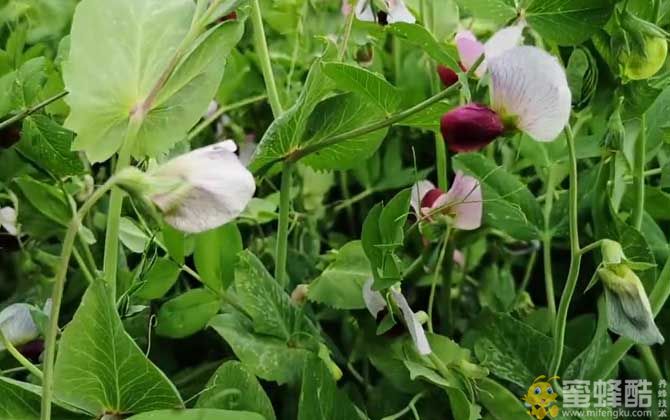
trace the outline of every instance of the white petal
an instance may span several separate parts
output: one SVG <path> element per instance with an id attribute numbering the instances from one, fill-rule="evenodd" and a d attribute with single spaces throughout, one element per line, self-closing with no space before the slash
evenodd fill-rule
<path id="1" fill-rule="evenodd" d="M 399 292 L 392 289 L 392 295 L 403 315 L 404 320 L 419 354 L 423 355 L 427 355 L 432 352 L 423 328 L 420 322 L 419 322 L 404 296 Z"/>
<path id="2" fill-rule="evenodd" d="M 218 109 L 218 104 L 216 100 L 212 100 L 209 104 L 207 109 L 203 117 L 206 118 L 210 118 L 215 114 Z"/>
<path id="3" fill-rule="evenodd" d="M 504 28 L 496 32 L 485 44 L 485 55 L 487 60 L 490 60 L 519 45 L 523 38 L 522 33 L 525 26 L 524 24 L 518 24 Z"/>
<path id="4" fill-rule="evenodd" d="M 387 0 L 388 14 L 388 23 L 391 24 L 399 22 L 403 22 L 413 24 L 416 22 L 416 19 L 408 9 L 405 4 L 403 0 Z"/>
<path id="5" fill-rule="evenodd" d="M 15 209 L 11 207 L 4 207 L 0 209 L 0 224 L 10 235 L 17 236 L 17 229 L 16 225 L 17 217 Z"/>
<path id="6" fill-rule="evenodd" d="M 427 180 L 422 180 L 417 182 L 412 186 L 411 193 L 410 203 L 412 207 L 416 214 L 420 214 L 421 203 L 426 194 L 431 190 L 435 189 L 435 185 L 431 182 Z"/>
<path id="7" fill-rule="evenodd" d="M 159 181 L 182 180 L 184 185 L 172 190 L 152 195 L 151 199 L 163 212 L 166 221 L 175 228 L 187 232 L 195 233 L 218 227 L 234 219 L 243 211 L 254 194 L 255 184 L 253 176 L 242 164 L 234 153 L 237 145 L 230 140 L 195 150 L 172 160 L 153 171 L 150 175 Z"/>
<path id="8" fill-rule="evenodd" d="M 555 57 L 536 47 L 523 46 L 512 49 L 489 61 L 488 65 L 491 73 L 493 94 L 493 108 L 502 115 L 517 117 L 517 127 L 539 141 L 552 141 L 559 135 L 568 122 L 571 110 L 571 94 L 564 69 Z"/>
<path id="9" fill-rule="evenodd" d="M 364 21 L 371 22 L 375 22 L 375 16 L 372 9 L 371 4 L 371 0 L 358 0 L 355 6 L 355 15 L 359 20 Z"/>
<path id="10" fill-rule="evenodd" d="M 368 310 L 375 319 L 379 313 L 386 308 L 387 304 L 382 294 L 378 291 L 372 290 L 372 286 L 374 281 L 371 277 L 365 283 L 362 290 L 363 296 L 364 301 Z"/>
<path id="11" fill-rule="evenodd" d="M 459 229 L 464 230 L 471 230 L 478 229 L 481 225 L 483 210 L 483 204 L 482 193 L 480 183 L 476 178 L 465 175 L 460 171 L 458 171 L 451 188 L 446 194 L 446 205 L 450 206 L 450 212 L 454 218 L 454 226 Z"/>
<path id="12" fill-rule="evenodd" d="M 35 339 L 39 336 L 39 331 L 33 320 L 31 313 L 31 306 L 24 303 L 17 303 L 9 306 L 0 312 L 0 329 L 7 340 L 15 346 L 18 346 L 29 342 Z M 0 350 L 4 350 L 4 345 L 0 341 Z"/>

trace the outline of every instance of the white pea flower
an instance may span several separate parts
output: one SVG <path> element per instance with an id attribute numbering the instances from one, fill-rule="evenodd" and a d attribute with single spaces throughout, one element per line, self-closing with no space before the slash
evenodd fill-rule
<path id="1" fill-rule="evenodd" d="M 416 314 L 413 312 L 406 299 L 399 289 L 391 288 L 391 297 L 400 310 L 404 322 L 419 354 L 423 355 L 427 355 L 432 352 L 423 327 Z M 388 306 L 381 292 L 372 290 L 373 279 L 369 278 L 363 286 L 363 298 L 369 312 L 376 318 L 379 313 Z"/>
<path id="2" fill-rule="evenodd" d="M 391 24 L 399 22 L 403 22 L 413 24 L 416 22 L 416 18 L 413 15 L 408 9 L 403 0 L 385 0 L 388 8 L 388 23 Z"/>
<path id="3" fill-rule="evenodd" d="M 372 9 L 371 0 L 358 0 L 354 8 L 354 12 L 357 19 L 368 22 L 375 22 L 376 20 L 375 15 Z"/>
<path id="4" fill-rule="evenodd" d="M 150 199 L 161 211 L 167 223 L 183 232 L 196 233 L 212 229 L 229 222 L 237 217 L 246 207 L 255 192 L 255 182 L 253 176 L 240 161 L 235 153 L 237 146 L 231 139 L 222 142 L 194 150 L 171 160 L 144 174 L 133 168 L 123 171 L 119 176 L 119 183 L 130 190 L 139 192 Z"/>
<path id="5" fill-rule="evenodd" d="M 0 209 L 0 226 L 6 230 L 11 236 L 16 236 L 18 232 L 17 225 L 17 215 L 15 209 L 12 207 L 4 207 Z"/>
<path id="6" fill-rule="evenodd" d="M 465 71 L 468 71 L 475 63 L 482 54 L 484 54 L 484 59 L 475 72 L 478 77 L 482 77 L 485 73 L 487 69 L 487 62 L 507 51 L 517 46 L 522 42 L 523 37 L 522 33 L 526 23 L 522 21 L 517 24 L 504 28 L 496 32 L 489 40 L 484 43 L 480 42 L 474 34 L 468 30 L 459 31 L 455 36 L 455 40 L 460 60 L 461 65 Z"/>
<path id="7" fill-rule="evenodd" d="M 48 299 L 42 311 L 29 304 L 23 303 L 15 303 L 8 306 L 0 312 L 0 330 L 7 341 L 16 347 L 30 342 L 36 339 L 40 336 L 40 331 L 33 318 L 31 311 L 42 312 L 47 318 L 51 307 L 51 300 Z M 0 351 L 5 350 L 4 340 L 0 340 Z"/>

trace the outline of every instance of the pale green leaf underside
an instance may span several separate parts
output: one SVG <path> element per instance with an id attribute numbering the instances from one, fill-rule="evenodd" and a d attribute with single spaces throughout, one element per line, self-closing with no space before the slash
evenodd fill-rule
<path id="1" fill-rule="evenodd" d="M 115 307 L 110 302 L 108 289 L 103 281 L 96 281 L 89 287 L 73 319 L 64 330 L 59 347 L 55 370 L 55 389 L 57 397 L 71 404 L 97 415 L 107 412 L 137 413 L 152 410 L 183 407 L 183 403 L 175 387 L 159 369 L 147 358 L 124 329 Z"/>
<path id="2" fill-rule="evenodd" d="M 129 117 L 138 104 L 144 101 L 170 62 L 189 29 L 195 5 L 191 0 L 118 0 L 111 2 L 104 0 L 84 0 L 77 7 L 72 25 L 70 54 L 63 70 L 66 89 L 70 92 L 66 99 L 72 110 L 65 125 L 78 134 L 73 146 L 77 150 L 84 150 L 92 162 L 105 161 L 119 150 L 126 133 Z M 186 133 L 202 115 L 214 94 L 222 76 L 226 58 L 231 48 L 241 38 L 243 23 L 235 21 L 226 23 L 202 36 L 195 49 L 181 62 L 156 99 L 146 117 L 135 141 L 134 155 L 138 157 L 153 156 L 166 152 L 177 142 L 185 137 Z"/>

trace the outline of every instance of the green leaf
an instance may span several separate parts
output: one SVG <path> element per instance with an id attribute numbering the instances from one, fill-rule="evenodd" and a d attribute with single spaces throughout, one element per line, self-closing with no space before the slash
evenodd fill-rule
<path id="1" fill-rule="evenodd" d="M 613 0 L 530 0 L 526 10 L 526 18 L 531 27 L 537 31 L 546 40 L 558 43 L 560 45 L 577 45 L 587 40 L 608 22 L 615 6 Z"/>
<path id="2" fill-rule="evenodd" d="M 302 321 L 302 314 L 292 303 L 287 294 L 267 271 L 260 260 L 249 251 L 240 252 L 236 272 L 235 287 L 240 303 L 250 315 L 253 320 L 254 331 L 261 334 L 265 334 L 286 340 L 290 339 L 294 332 L 298 330 Z"/>
<path id="3" fill-rule="evenodd" d="M 362 288 L 364 284 L 372 275 L 370 264 L 364 252 L 360 241 L 353 241 L 346 244 L 338 251 L 334 261 L 309 286 L 308 298 L 313 301 L 325 304 L 338 309 L 365 309 L 365 304 L 362 295 Z"/>
<path id="4" fill-rule="evenodd" d="M 59 346 L 55 367 L 55 381 L 54 388 L 57 397 L 96 416 L 100 416 L 107 412 L 135 413 L 152 410 L 183 407 L 183 403 L 175 387 L 159 369 L 144 355 L 142 351 L 125 331 L 115 307 L 110 300 L 110 293 L 104 281 L 96 281 L 90 285 L 74 317 L 64 330 Z"/>
<path id="5" fill-rule="evenodd" d="M 319 359 L 315 357 L 311 357 L 306 360 L 303 372 L 303 378 L 300 397 L 298 413 L 298 420 L 312 420 L 317 419 L 340 420 L 353 420 L 361 418 L 358 414 L 354 406 L 344 392 L 338 389 L 330 371 L 324 363 Z"/>
<path id="6" fill-rule="evenodd" d="M 439 42 L 423 25 L 400 22 L 387 26 L 386 29 L 390 33 L 403 39 L 409 43 L 421 49 L 439 63 L 447 66 L 455 70 L 460 70 L 458 56 L 455 47 Z"/>
<path id="7" fill-rule="evenodd" d="M 41 115 L 33 115 L 23 120 L 21 141 L 16 146 L 17 150 L 37 166 L 42 168 L 60 178 L 69 175 L 76 175 L 84 172 L 84 167 L 82 161 L 76 153 L 71 151 L 71 145 L 75 134 L 65 129 L 48 117 Z"/>
<path id="8" fill-rule="evenodd" d="M 379 216 L 379 228 L 383 242 L 390 245 L 395 244 L 401 246 L 404 239 L 404 226 L 407 220 L 409 214 L 411 194 L 411 189 L 405 189 L 394 196 L 384 207 Z"/>
<path id="9" fill-rule="evenodd" d="M 199 396 L 195 408 L 210 408 L 248 411 L 260 414 L 267 420 L 275 420 L 276 416 L 271 402 L 257 378 L 253 375 L 238 361 L 229 361 L 222 364 L 211 377 L 204 389 L 205 391 Z"/>
<path id="10" fill-rule="evenodd" d="M 66 226 L 69 222 L 72 216 L 72 212 L 62 191 L 55 186 L 41 182 L 27 176 L 22 176 L 15 180 L 21 191 L 33 207 L 53 222 L 55 222 L 62 226 Z"/>
<path id="11" fill-rule="evenodd" d="M 180 266 L 168 258 L 161 258 L 156 260 L 141 278 L 142 284 L 133 294 L 136 297 L 147 300 L 158 299 L 164 296 L 174 284 L 178 278 L 181 270 Z"/>
<path id="12" fill-rule="evenodd" d="M 489 378 L 483 378 L 477 383 L 480 390 L 479 396 L 479 400 L 486 409 L 492 418 L 497 420 L 520 419 L 528 417 L 528 411 L 524 406 L 520 399 L 509 390 L 499 383 Z"/>
<path id="13" fill-rule="evenodd" d="M 457 0 L 460 5 L 471 12 L 476 18 L 490 20 L 501 26 L 505 25 L 522 14 L 531 27 L 547 40 L 563 45 L 578 45 L 585 41 L 599 29 L 607 23 L 613 10 L 614 2 L 610 0 L 524 0 L 520 1 L 512 0 Z"/>
<path id="14" fill-rule="evenodd" d="M 158 313 L 156 328 L 156 333 L 159 335 L 172 338 L 181 338 L 189 336 L 203 329 L 207 324 L 217 313 L 220 307 L 220 302 L 218 296 L 214 293 L 206 289 L 193 289 L 169 301 L 162 305 Z"/>
<path id="15" fill-rule="evenodd" d="M 22 64 L 16 72 L 14 83 L 11 88 L 10 94 L 14 108 L 26 108 L 36 103 L 39 95 L 46 80 L 46 70 L 47 62 L 44 57 L 38 57 L 29 60 Z"/>
<path id="16" fill-rule="evenodd" d="M 122 217 L 119 226 L 119 238 L 122 244 L 129 250 L 135 253 L 141 253 L 145 251 L 151 240 L 147 234 L 131 219 L 126 217 Z"/>
<path id="17" fill-rule="evenodd" d="M 269 169 L 272 163 L 299 149 L 302 143 L 308 120 L 317 105 L 333 88 L 333 83 L 323 75 L 320 61 L 315 61 L 310 70 L 301 93 L 294 105 L 272 123 L 263 136 L 250 163 L 249 167 L 252 172 L 256 172 L 261 169 Z"/>
<path id="18" fill-rule="evenodd" d="M 194 260 L 197 271 L 203 283 L 214 290 L 221 292 L 228 288 L 234 282 L 234 271 L 238 253 L 242 251 L 243 247 L 242 238 L 236 223 L 229 223 L 218 228 L 203 232 L 195 236 Z"/>
<path id="19" fill-rule="evenodd" d="M 515 216 L 510 207 L 516 206 L 526 220 L 522 225 L 527 227 L 527 232 L 535 233 L 530 237 L 520 234 L 518 230 L 507 232 L 514 235 L 521 239 L 533 239 L 543 226 L 542 211 L 536 199 L 526 186 L 516 176 L 509 173 L 481 154 L 471 153 L 457 154 L 453 159 L 453 164 L 455 168 L 475 177 L 481 182 L 484 204 L 484 211 L 487 219 L 495 222 L 497 218 L 503 218 L 518 223 L 518 212 Z M 504 227 L 504 223 L 496 222 L 496 227 Z M 498 213 L 502 208 L 505 212 Z"/>
<path id="20" fill-rule="evenodd" d="M 130 117 L 137 106 L 145 101 L 174 56 L 190 28 L 195 6 L 191 0 L 120 0 L 109 3 L 105 0 L 83 0 L 77 7 L 73 18 L 69 59 L 63 64 L 63 73 L 66 89 L 70 92 L 66 100 L 71 109 L 65 125 L 78 134 L 74 144 L 75 149 L 84 151 L 92 162 L 107 160 L 119 149 L 124 138 Z M 226 58 L 230 50 L 241 36 L 243 25 L 236 21 L 226 23 L 210 31 L 199 40 L 195 49 L 181 61 L 152 104 L 139 132 L 133 153 L 136 157 L 151 156 L 166 152 L 200 119 L 221 80 Z"/>
<path id="21" fill-rule="evenodd" d="M 494 314 L 483 318 L 481 322 L 482 328 L 478 330 L 479 338 L 475 345 L 475 353 L 482 366 L 489 369 L 495 376 L 513 383 L 525 389 L 530 385 L 537 376 L 548 373 L 551 356 L 551 352 L 546 350 L 552 348 L 553 343 L 552 339 L 509 315 L 503 314 Z M 566 348 L 564 360 L 572 360 L 573 352 L 570 348 Z"/>
<path id="22" fill-rule="evenodd" d="M 215 317 L 209 323 L 225 340 L 230 346 L 237 357 L 250 372 L 263 379 L 280 383 L 293 383 L 299 378 L 305 358 L 309 357 L 314 354 L 306 349 L 288 345 L 286 341 L 272 336 L 256 334 L 253 331 L 251 323 L 238 314 L 223 314 Z"/>
<path id="23" fill-rule="evenodd" d="M 401 96 L 397 89 L 382 77 L 382 76 L 360 67 L 349 64 L 332 62 L 323 64 L 323 72 L 335 82 L 337 88 L 345 91 L 358 93 L 364 96 L 374 103 L 388 115 L 398 110 L 402 100 Z"/>
<path id="24" fill-rule="evenodd" d="M 40 408 L 42 389 L 32 384 L 17 381 L 7 377 L 0 376 L 0 395 L 2 395 L 2 403 L 0 406 L 0 418 L 4 419 L 21 420 L 31 420 L 40 418 Z M 51 418 L 54 420 L 76 420 L 89 418 L 91 417 L 69 411 L 62 407 L 60 402 L 56 401 L 52 410 Z"/>
<path id="25" fill-rule="evenodd" d="M 328 98 L 316 106 L 307 124 L 307 130 L 305 138 L 300 145 L 304 146 L 317 143 L 329 137 L 344 133 L 368 124 L 379 121 L 384 117 L 384 112 L 367 99 L 356 93 L 349 93 Z M 316 170 L 342 170 L 351 168 L 373 155 L 388 132 L 388 127 L 360 136 L 350 138 L 305 157 L 302 161 Z"/>
<path id="26" fill-rule="evenodd" d="M 185 243 L 186 241 L 184 232 L 179 231 L 166 223 L 164 223 L 162 229 L 163 241 L 167 249 L 168 254 L 179 264 L 183 264 L 185 260 L 186 247 Z"/>
<path id="27" fill-rule="evenodd" d="M 162 420 L 166 419 L 177 420 L 264 420 L 264 417 L 258 414 L 249 412 L 198 408 L 200 409 L 174 410 L 160 410 L 139 414 L 131 417 L 127 420 Z"/>

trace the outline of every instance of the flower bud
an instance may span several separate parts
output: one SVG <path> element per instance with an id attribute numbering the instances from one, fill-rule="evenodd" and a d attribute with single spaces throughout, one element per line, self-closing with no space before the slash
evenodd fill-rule
<path id="1" fill-rule="evenodd" d="M 611 264 L 598 270 L 598 274 L 605 287 L 608 312 L 608 321 L 610 330 L 622 336 L 629 338 L 637 343 L 646 345 L 661 344 L 665 341 L 654 321 L 654 316 L 645 290 L 639 278 L 625 262 L 621 264 Z"/>
<path id="2" fill-rule="evenodd" d="M 601 243 L 601 247 L 602 259 L 603 263 L 607 266 L 611 264 L 619 264 L 626 259 L 622 246 L 618 242 L 608 239 L 604 239 Z"/>
<path id="3" fill-rule="evenodd" d="M 309 290 L 309 284 L 300 284 L 295 288 L 291 294 L 291 299 L 294 304 L 299 305 L 303 305 L 307 299 Z"/>
<path id="4" fill-rule="evenodd" d="M 481 149 L 490 143 L 496 138 L 504 133 L 505 127 L 500 117 L 496 112 L 485 106 L 478 104 L 468 104 L 470 105 L 461 106 L 451 111 L 444 115 L 441 121 L 441 132 L 450 150 L 457 152 L 465 152 L 476 151 Z"/>
<path id="5" fill-rule="evenodd" d="M 620 55 L 619 59 L 623 67 L 623 76 L 628 79 L 633 80 L 645 80 L 655 75 L 664 66 L 668 51 L 668 45 L 665 38 L 657 37 L 643 37 L 643 48 L 640 50 L 631 50 L 629 53 L 624 51 Z"/>
<path id="6" fill-rule="evenodd" d="M 445 87 L 449 87 L 458 82 L 458 74 L 452 69 L 441 64 L 437 65 L 437 71 L 439 75 L 440 79 Z"/>

